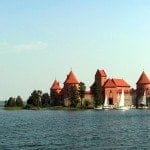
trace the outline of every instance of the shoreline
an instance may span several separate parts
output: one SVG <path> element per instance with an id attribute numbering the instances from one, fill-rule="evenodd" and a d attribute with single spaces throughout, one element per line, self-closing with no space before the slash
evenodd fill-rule
<path id="1" fill-rule="evenodd" d="M 88 110 L 103 111 L 122 111 L 137 110 L 150 110 L 150 108 L 136 108 L 132 109 L 132 108 L 127 110 L 123 110 L 111 109 L 102 109 L 88 108 L 75 108 L 71 107 L 57 106 L 52 106 L 50 107 L 33 107 L 29 108 L 23 107 L 4 107 L 1 109 L 6 110 L 15 110 L 13 111 L 18 110 L 38 110 L 36 111 L 41 110 L 66 110 L 71 111 L 69 110 L 76 111 L 83 111 Z"/>
<path id="2" fill-rule="evenodd" d="M 57 106 L 53 106 L 51 107 L 33 107 L 29 108 L 21 107 L 3 107 L 4 110 L 94 110 L 94 108 L 77 108 L 69 107 Z"/>

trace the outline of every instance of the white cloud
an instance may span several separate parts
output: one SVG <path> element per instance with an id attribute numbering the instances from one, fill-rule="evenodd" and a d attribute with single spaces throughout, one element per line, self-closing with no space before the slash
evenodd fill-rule
<path id="1" fill-rule="evenodd" d="M 46 51 L 48 47 L 48 43 L 41 41 L 35 41 L 37 42 L 32 42 L 24 44 L 13 45 L 8 43 L 0 43 L 0 53 L 7 53 L 11 52 L 16 53 L 26 52 L 39 51 Z"/>
<path id="2" fill-rule="evenodd" d="M 46 50 L 48 46 L 49 45 L 45 42 L 41 41 L 36 41 L 38 42 L 34 42 L 26 44 L 15 45 L 13 48 L 16 52 L 29 51 L 33 51 Z"/>

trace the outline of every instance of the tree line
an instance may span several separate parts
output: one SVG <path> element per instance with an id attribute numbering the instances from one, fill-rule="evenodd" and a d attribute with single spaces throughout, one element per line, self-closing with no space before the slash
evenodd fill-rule
<path id="1" fill-rule="evenodd" d="M 10 97 L 6 102 L 5 100 L 5 107 L 21 107 L 26 109 L 37 108 L 49 107 L 58 106 L 64 106 L 64 102 L 61 98 L 59 94 L 54 90 L 51 91 L 50 95 L 47 93 L 42 93 L 42 91 L 40 90 L 34 90 L 28 98 L 26 104 L 23 103 L 23 98 L 22 100 L 21 96 L 17 96 L 17 98 Z M 71 107 L 76 108 L 78 105 L 80 108 L 84 108 L 88 107 L 89 103 L 89 101 L 85 101 L 85 97 L 86 87 L 84 83 L 80 81 L 79 88 L 73 85 L 70 87 L 69 96 L 68 96 L 70 103 L 69 107 Z M 96 106 L 102 103 L 99 96 L 100 90 L 98 85 L 97 84 L 93 84 L 91 91 L 93 95 L 94 106 Z M 83 101 L 84 99 L 84 103 Z"/>

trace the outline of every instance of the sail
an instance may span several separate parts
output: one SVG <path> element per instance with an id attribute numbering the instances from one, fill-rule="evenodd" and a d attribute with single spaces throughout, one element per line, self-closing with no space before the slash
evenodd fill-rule
<path id="1" fill-rule="evenodd" d="M 143 98 L 141 102 L 141 104 L 146 106 L 146 92 L 144 92 Z"/>
<path id="2" fill-rule="evenodd" d="M 122 91 L 119 103 L 119 107 L 124 107 L 124 90 L 122 90 Z"/>
<path id="3" fill-rule="evenodd" d="M 105 96 L 104 107 L 107 107 L 108 105 L 108 99 L 107 95 Z"/>

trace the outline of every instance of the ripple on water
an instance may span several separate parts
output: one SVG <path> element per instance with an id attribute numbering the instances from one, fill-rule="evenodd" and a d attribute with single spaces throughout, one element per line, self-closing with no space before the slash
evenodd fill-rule
<path id="1" fill-rule="evenodd" d="M 96 111 L 92 110 L 82 111 L 65 111 L 61 110 L 29 111 L 25 110 L 17 111 L 7 111 L 0 109 L 0 149 L 30 150 L 39 149 L 66 149 L 94 149 L 92 150 L 101 149 L 150 149 L 150 111 L 142 110 L 133 110 L 124 112 L 120 111 Z"/>

